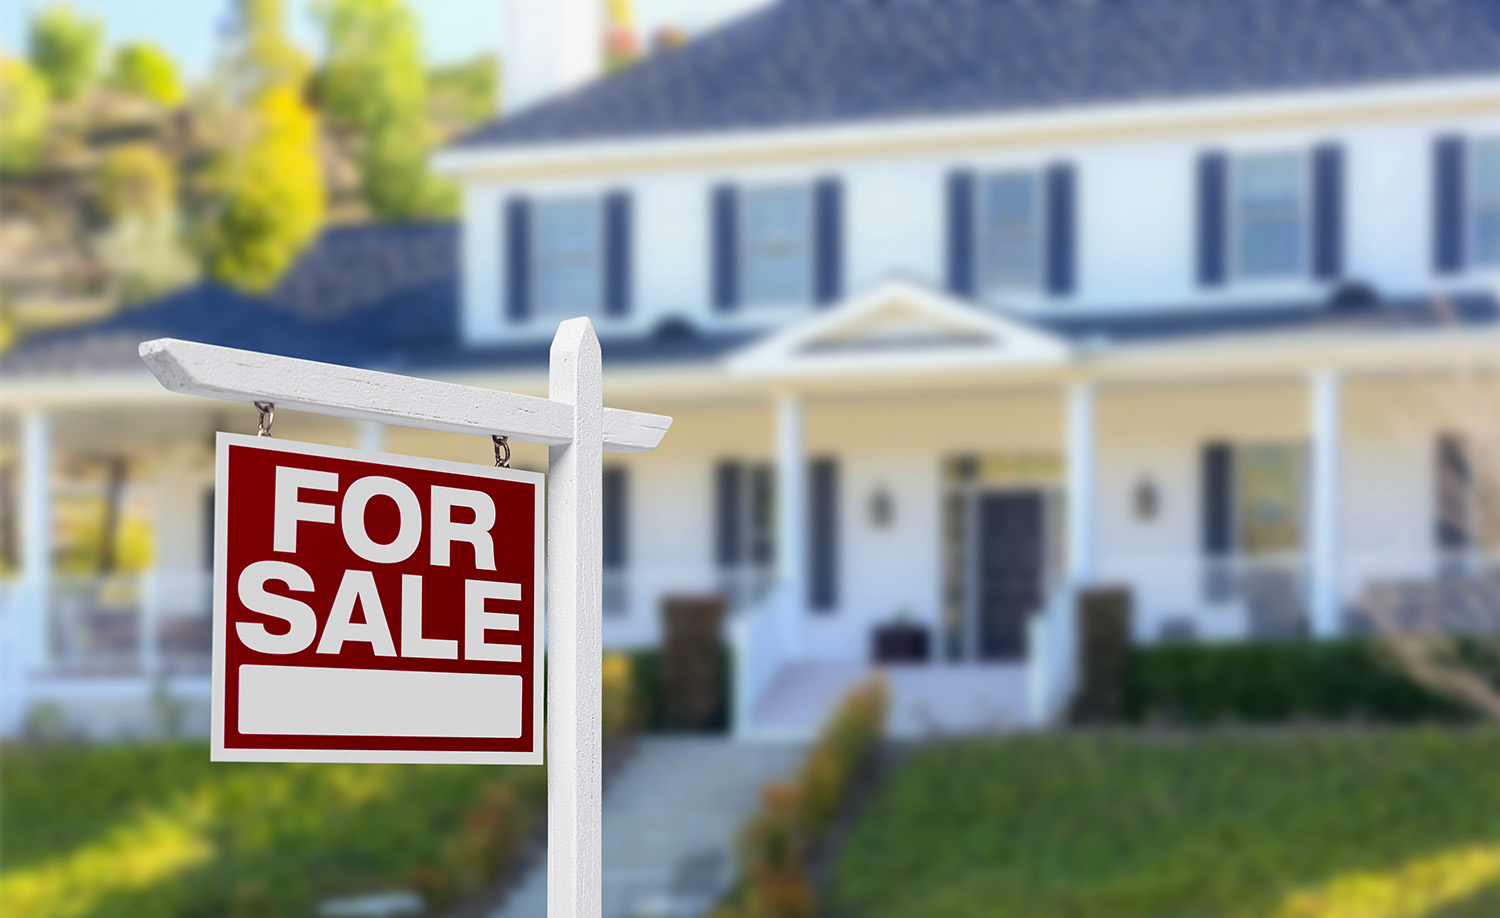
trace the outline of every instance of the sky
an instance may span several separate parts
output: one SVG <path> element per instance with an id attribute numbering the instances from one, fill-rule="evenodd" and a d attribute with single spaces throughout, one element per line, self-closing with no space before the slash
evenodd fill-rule
<path id="1" fill-rule="evenodd" d="M 103 20 L 111 43 L 146 39 L 167 48 L 190 79 L 207 72 L 214 52 L 216 33 L 229 8 L 230 0 L 71 0 L 75 9 Z M 421 20 L 428 61 L 436 63 L 464 60 L 497 48 L 502 0 L 409 0 Z M 632 0 L 638 24 L 645 35 L 662 24 L 680 25 L 694 32 L 766 0 Z M 26 26 L 32 11 L 47 5 L 36 0 L 6 0 L 0 3 L 0 50 L 13 54 L 24 53 Z M 317 29 L 308 11 L 313 0 L 285 0 L 293 36 L 300 45 L 316 53 L 320 46 Z"/>

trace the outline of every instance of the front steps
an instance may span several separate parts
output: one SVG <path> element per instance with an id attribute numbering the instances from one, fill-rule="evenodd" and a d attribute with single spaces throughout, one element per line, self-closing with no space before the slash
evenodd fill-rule
<path id="1" fill-rule="evenodd" d="M 767 783 L 790 775 L 800 761 L 801 747 L 795 744 L 738 742 L 720 737 L 651 737 L 643 739 L 621 773 L 612 778 L 603 803 L 603 918 L 628 918 L 633 909 L 642 915 L 670 889 L 681 866 L 693 857 L 732 870 L 734 838 L 758 801 L 761 788 Z M 544 857 L 533 868 L 491 918 L 546 918 L 546 871 Z"/>

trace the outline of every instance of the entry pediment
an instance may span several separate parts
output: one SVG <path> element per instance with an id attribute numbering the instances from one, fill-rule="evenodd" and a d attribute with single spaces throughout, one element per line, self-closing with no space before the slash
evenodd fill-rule
<path id="1" fill-rule="evenodd" d="M 910 279 L 896 278 L 879 284 L 801 322 L 792 325 L 730 356 L 730 371 L 746 376 L 774 376 L 813 372 L 885 370 L 894 362 L 907 369 L 941 369 L 947 367 L 1030 365 L 1065 362 L 1070 352 L 1067 343 L 1046 329 L 980 307 Z"/>

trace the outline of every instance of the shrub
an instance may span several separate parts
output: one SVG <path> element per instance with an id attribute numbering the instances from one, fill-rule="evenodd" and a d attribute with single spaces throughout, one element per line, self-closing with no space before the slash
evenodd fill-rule
<path id="1" fill-rule="evenodd" d="M 621 653 L 609 653 L 604 656 L 602 679 L 602 729 L 605 739 L 624 734 L 636 726 L 636 713 L 634 699 L 633 662 L 631 657 Z"/>
<path id="2" fill-rule="evenodd" d="M 1129 720 L 1199 724 L 1223 721 L 1278 722 L 1299 719 L 1343 720 L 1356 719 L 1403 722 L 1462 719 L 1466 714 L 1459 705 L 1422 686 L 1396 667 L 1378 641 L 1347 640 L 1339 641 L 1258 643 L 1139 647 L 1132 650 L 1126 680 L 1126 713 Z M 1464 653 L 1478 665 L 1494 659 L 1493 648 L 1479 642 L 1469 642 Z"/>

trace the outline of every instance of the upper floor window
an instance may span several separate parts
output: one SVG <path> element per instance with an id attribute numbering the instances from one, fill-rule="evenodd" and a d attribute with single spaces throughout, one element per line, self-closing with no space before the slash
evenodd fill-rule
<path id="1" fill-rule="evenodd" d="M 808 301 L 812 291 L 812 229 L 810 188 L 798 185 L 778 185 L 743 189 L 741 196 L 740 257 L 741 299 L 746 304 L 788 304 Z"/>
<path id="2" fill-rule="evenodd" d="M 1469 201 L 1473 231 L 1472 256 L 1474 262 L 1483 265 L 1500 265 L 1500 137 L 1475 142 L 1472 146 L 1472 160 Z"/>
<path id="3" fill-rule="evenodd" d="M 1304 273 L 1309 236 L 1309 206 L 1306 156 L 1295 152 L 1249 154 L 1235 158 L 1232 169 L 1231 229 L 1236 277 L 1250 280 L 1295 277 Z"/>
<path id="4" fill-rule="evenodd" d="M 534 308 L 537 315 L 554 317 L 584 314 L 596 310 L 602 299 L 602 253 L 601 208 L 599 200 L 592 198 L 558 198 L 535 201 L 533 222 L 532 275 L 534 279 Z"/>
<path id="5" fill-rule="evenodd" d="M 1044 230 L 1044 213 L 1041 175 L 1034 171 L 992 173 L 981 180 L 978 214 L 978 237 L 980 274 L 983 292 L 1030 291 L 1040 288 L 1043 274 Z"/>

